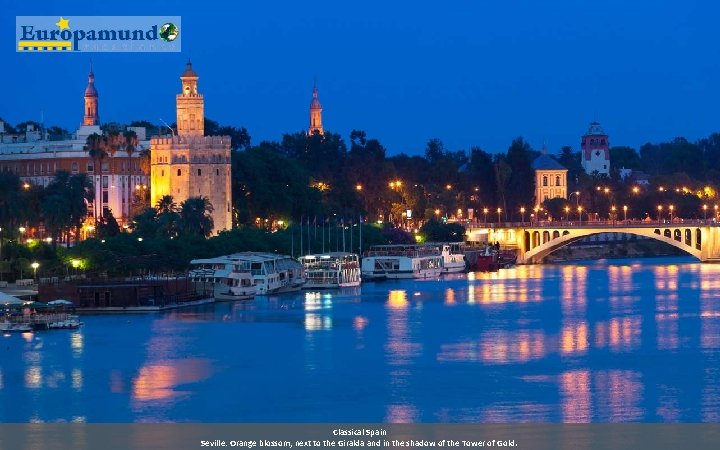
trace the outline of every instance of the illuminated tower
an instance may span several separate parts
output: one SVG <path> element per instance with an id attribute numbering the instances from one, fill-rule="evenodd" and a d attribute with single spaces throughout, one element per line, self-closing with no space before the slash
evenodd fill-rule
<path id="1" fill-rule="evenodd" d="M 85 110 L 83 124 L 85 126 L 95 126 L 99 124 L 98 103 L 98 93 L 94 84 L 94 74 L 92 70 L 92 63 L 88 77 L 88 84 L 86 88 L 84 96 Z"/>
<path id="2" fill-rule="evenodd" d="M 177 135 L 169 136 L 156 136 L 151 139 L 151 203 L 153 207 L 165 195 L 171 195 L 177 205 L 192 197 L 206 197 L 213 206 L 212 218 L 214 223 L 213 234 L 232 228 L 231 167 L 231 140 L 229 136 L 204 136 L 204 128 L 203 95 L 198 93 L 197 81 L 198 77 L 189 61 L 185 70 L 181 76 L 182 92 L 176 96 L 177 118 Z"/>
<path id="3" fill-rule="evenodd" d="M 193 69 L 190 61 L 188 60 L 185 71 L 181 75 L 182 92 L 176 95 L 177 115 L 177 131 L 179 136 L 204 136 L 204 102 L 203 95 L 198 93 L 198 76 Z"/>
<path id="4" fill-rule="evenodd" d="M 308 131 L 308 135 L 312 135 L 316 132 L 323 135 L 322 114 L 322 107 L 319 101 L 318 96 L 318 90 L 315 84 L 313 88 L 312 99 L 309 110 L 310 112 L 310 122 Z"/>
<path id="5" fill-rule="evenodd" d="M 595 173 L 609 175 L 610 166 L 609 138 L 598 122 L 592 122 L 587 133 L 582 136 L 581 144 L 582 156 L 582 165 L 586 173 L 590 174 Z"/>

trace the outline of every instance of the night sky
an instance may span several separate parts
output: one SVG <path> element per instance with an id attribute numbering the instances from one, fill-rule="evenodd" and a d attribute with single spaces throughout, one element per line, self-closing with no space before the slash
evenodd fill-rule
<path id="1" fill-rule="evenodd" d="M 0 98 L 0 116 L 11 123 L 39 119 L 43 110 L 45 123 L 75 130 L 82 119 L 83 97 L 90 58 L 94 64 L 102 121 L 126 122 L 135 119 L 175 122 L 175 98 L 186 59 L 191 58 L 205 99 L 206 116 L 227 125 L 246 126 L 255 144 L 306 128 L 314 76 L 318 78 L 325 130 L 341 133 L 346 139 L 353 127 L 379 139 L 391 153 L 423 154 L 426 139 L 438 137 L 452 150 L 479 146 L 490 152 L 505 151 L 513 138 L 522 135 L 537 149 L 545 141 L 552 152 L 567 144 L 576 149 L 591 120 L 601 121 L 613 144 L 634 146 L 681 136 L 694 140 L 720 130 L 720 64 L 717 28 L 720 5 L 713 1 L 616 0 L 592 1 L 483 0 L 444 2 L 338 1 L 143 1 L 101 2 L 4 0 L 0 14 L 0 81 L 5 90 Z M 182 15 L 183 52 L 167 54 L 78 53 L 15 53 L 15 15 Z"/>

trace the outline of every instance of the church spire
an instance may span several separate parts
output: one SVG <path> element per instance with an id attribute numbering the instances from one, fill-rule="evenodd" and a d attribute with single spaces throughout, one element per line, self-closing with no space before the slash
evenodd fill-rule
<path id="1" fill-rule="evenodd" d="M 312 99 L 309 110 L 310 114 L 310 121 L 308 131 L 308 135 L 312 135 L 315 133 L 323 134 L 322 115 L 322 107 L 318 98 L 318 91 L 317 84 L 315 78 L 312 94 Z"/>
<path id="2" fill-rule="evenodd" d="M 92 60 L 90 63 L 90 70 L 88 76 L 88 84 L 85 91 L 84 97 L 85 109 L 83 125 L 88 126 L 95 126 L 99 124 L 98 101 L 98 93 L 94 83 L 95 79 L 93 71 Z"/>

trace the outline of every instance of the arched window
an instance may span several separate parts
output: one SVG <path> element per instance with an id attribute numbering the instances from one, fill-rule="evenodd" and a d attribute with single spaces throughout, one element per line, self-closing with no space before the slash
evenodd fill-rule
<path id="1" fill-rule="evenodd" d="M 561 181 L 559 180 L 561 180 L 560 176 L 556 176 L 555 183 L 556 186 L 560 186 L 561 185 Z"/>
<path id="2" fill-rule="evenodd" d="M 177 169 L 177 176 L 181 176 L 181 169 Z"/>
<path id="3" fill-rule="evenodd" d="M 548 186 L 548 178 L 547 176 L 543 176 L 543 186 Z"/>

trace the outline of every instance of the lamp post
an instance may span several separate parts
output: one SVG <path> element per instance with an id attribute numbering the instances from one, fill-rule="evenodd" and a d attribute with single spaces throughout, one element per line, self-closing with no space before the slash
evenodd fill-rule
<path id="1" fill-rule="evenodd" d="M 583 208 L 582 206 L 578 206 L 577 211 L 578 211 L 579 219 L 580 224 L 582 224 L 582 212 Z"/>
<path id="2" fill-rule="evenodd" d="M 34 271 L 34 279 L 37 280 L 37 270 L 39 267 L 39 263 L 37 262 L 33 262 L 31 265 Z"/>
<path id="3" fill-rule="evenodd" d="M 627 214 L 628 206 L 626 205 L 623 206 L 624 216 L 624 222 L 627 222 Z"/>
<path id="4" fill-rule="evenodd" d="M 616 219 L 615 218 L 616 208 L 613 204 L 613 206 L 611 206 L 611 220 L 614 225 Z"/>
<path id="5" fill-rule="evenodd" d="M 657 207 L 658 211 L 658 223 L 661 223 L 662 217 L 662 209 L 663 209 L 662 205 L 658 205 Z"/>
<path id="6" fill-rule="evenodd" d="M 673 219 L 673 217 L 674 205 L 670 204 L 672 205 L 669 205 L 669 210 L 670 222 L 672 225 Z"/>
<path id="7" fill-rule="evenodd" d="M 484 216 L 484 223 L 487 224 L 487 216 L 489 211 L 488 208 L 484 208 L 483 210 Z"/>
<path id="8" fill-rule="evenodd" d="M 501 218 L 500 214 L 501 216 L 502 209 L 500 208 L 497 209 L 498 219 L 498 226 L 500 223 Z"/>
<path id="9" fill-rule="evenodd" d="M 568 222 L 570 220 L 569 211 L 570 211 L 570 207 L 568 206 L 567 205 L 564 209 L 566 216 L 565 218 Z"/>
<path id="10" fill-rule="evenodd" d="M 704 218 L 705 222 L 707 219 L 707 211 L 708 207 L 707 204 L 704 204 L 703 206 Z M 1 228 L 0 230 L 1 232 Z"/>
<path id="11" fill-rule="evenodd" d="M 572 195 L 575 195 L 576 197 L 576 207 L 579 207 L 579 198 L 580 192 L 578 191 L 576 191 L 569 194 L 568 199 L 569 200 Z"/>
<path id="12" fill-rule="evenodd" d="M 521 222 L 524 223 L 524 215 L 526 210 L 525 207 L 521 207 L 520 209 L 521 215 Z"/>

